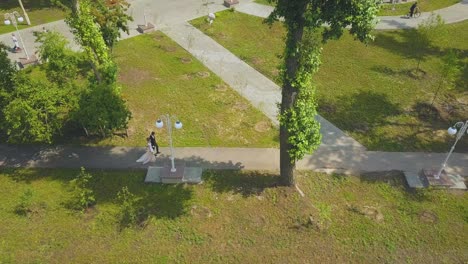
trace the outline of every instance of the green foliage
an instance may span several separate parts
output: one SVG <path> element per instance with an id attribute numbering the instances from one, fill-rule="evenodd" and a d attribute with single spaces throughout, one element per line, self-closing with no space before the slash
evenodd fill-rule
<path id="1" fill-rule="evenodd" d="M 45 33 L 38 33 L 36 42 L 42 43 L 38 50 L 42 61 L 45 62 L 44 66 L 48 80 L 61 86 L 69 84 L 77 79 L 79 71 L 78 64 L 79 66 L 79 58 L 77 53 L 68 48 L 68 40 L 62 35 L 57 32 L 52 31 Z"/>
<path id="2" fill-rule="evenodd" d="M 79 210 L 83 210 L 88 208 L 96 203 L 94 192 L 91 188 L 92 175 L 86 172 L 85 168 L 81 166 L 81 171 L 76 177 L 76 178 L 70 181 L 70 183 L 73 189 L 73 194 L 72 199 L 70 203 L 73 209 Z"/>
<path id="3" fill-rule="evenodd" d="M 16 68 L 9 58 L 7 52 L 8 48 L 4 44 L 0 43 L 0 107 L 4 106 L 8 103 L 9 94 L 13 91 L 15 86 L 14 79 L 17 72 Z M 4 118 L 3 113 L 1 107 L 0 109 L 0 133 L 5 132 L 3 122 L 4 124 Z"/>
<path id="4" fill-rule="evenodd" d="M 131 117 L 131 113 L 122 97 L 116 92 L 116 89 L 109 88 L 105 85 L 93 85 L 89 91 L 83 94 L 79 102 L 79 107 L 72 115 L 74 120 L 81 124 L 85 129 L 89 133 L 99 132 L 102 137 L 110 135 L 113 131 L 127 128 L 128 121 Z"/>
<path id="5" fill-rule="evenodd" d="M 7 92 L 7 93 L 13 90 L 14 86 L 14 77 L 17 71 L 15 66 L 12 61 L 8 58 L 8 53 L 9 48 L 2 43 L 0 43 L 0 93 L 0 99 L 2 95 L 1 93 Z"/>
<path id="6" fill-rule="evenodd" d="M 117 41 L 120 36 L 120 31 L 124 31 L 128 34 L 129 33 L 128 22 L 134 20 L 131 16 L 126 13 L 130 5 L 126 0 L 97 0 L 90 3 L 93 5 L 92 15 L 93 14 L 95 18 L 95 22 L 99 25 L 100 30 L 107 47 L 112 48 Z"/>
<path id="7" fill-rule="evenodd" d="M 95 81 L 98 83 L 114 84 L 116 82 L 117 72 L 117 67 L 110 56 L 108 47 L 107 47 L 99 27 L 94 20 L 95 18 L 92 12 L 93 7 L 89 1 L 90 0 L 81 0 L 79 3 L 78 10 L 70 14 L 65 20 L 70 27 L 75 39 L 81 46 L 85 52 L 87 60 L 90 61 L 93 68 Z"/>
<path id="8" fill-rule="evenodd" d="M 32 203 L 33 193 L 31 189 L 27 189 L 21 196 L 19 202 L 16 207 L 15 211 L 17 214 L 26 216 L 27 215 L 32 211 L 32 207 L 33 201 Z"/>
<path id="9" fill-rule="evenodd" d="M 433 104 L 439 94 L 441 90 L 449 90 L 454 88 L 455 84 L 459 77 L 461 73 L 460 61 L 457 52 L 453 50 L 449 50 L 442 58 L 442 61 L 440 67 L 440 75 L 438 85 L 431 103 Z"/>
<path id="10" fill-rule="evenodd" d="M 286 127 L 289 133 L 288 142 L 290 142 L 294 147 L 290 149 L 289 153 L 292 161 L 300 160 L 305 154 L 310 153 L 317 149 L 321 142 L 320 123 L 314 118 L 317 114 L 316 109 L 317 105 L 315 101 L 315 90 L 311 87 L 305 87 L 300 90 L 295 103 L 293 107 L 287 110 L 279 116 L 280 124 Z"/>
<path id="11" fill-rule="evenodd" d="M 445 42 L 447 38 L 447 32 L 444 21 L 440 15 L 432 13 L 430 17 L 422 21 L 418 26 L 417 30 L 414 32 L 411 45 L 410 44 L 411 53 L 411 57 L 415 58 L 418 62 L 417 67 L 418 71 L 420 68 L 420 63 L 426 58 L 427 54 L 427 49 L 431 48 L 432 44 L 436 41 L 440 43 Z"/>
<path id="12" fill-rule="evenodd" d="M 69 95 L 66 90 L 59 88 L 53 84 L 45 82 L 41 80 L 33 80 L 23 73 L 18 75 L 16 81 L 15 90 L 8 96 L 9 102 L 3 109 L 6 131 L 8 135 L 8 141 L 12 143 L 34 142 L 51 143 L 53 136 L 59 133 L 67 116 L 69 100 Z"/>
<path id="13" fill-rule="evenodd" d="M 139 199 L 133 194 L 129 191 L 127 186 L 125 186 L 117 193 L 117 198 L 120 204 L 120 222 L 121 226 L 126 227 L 135 226 L 139 221 L 139 208 L 137 207 L 137 203 Z"/>

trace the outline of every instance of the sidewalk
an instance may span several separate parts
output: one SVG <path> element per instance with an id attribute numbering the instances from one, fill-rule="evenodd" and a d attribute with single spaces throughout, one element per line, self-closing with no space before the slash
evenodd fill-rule
<path id="1" fill-rule="evenodd" d="M 402 16 L 387 16 L 379 17 L 379 21 L 375 29 L 385 30 L 388 29 L 400 29 L 415 28 L 423 20 L 429 17 L 432 12 L 423 12 L 419 18 L 415 19 L 409 19 Z M 459 3 L 449 7 L 434 11 L 434 13 L 441 15 L 447 24 L 459 22 L 468 19 L 468 0 L 464 0 Z M 253 0 L 243 0 L 236 9 L 237 11 L 256 16 L 265 18 L 273 11 L 273 7 L 255 3 Z"/>
<path id="2" fill-rule="evenodd" d="M 146 1 L 135 1 L 132 11 L 136 19 L 131 25 L 130 35 L 122 34 L 122 39 L 138 35 L 135 25 L 143 23 L 143 12 L 149 12 L 150 21 L 156 21 L 159 28 L 203 63 L 211 70 L 263 112 L 276 123 L 276 104 L 280 99 L 280 87 L 265 77 L 210 38 L 190 25 L 185 21 L 199 16 L 208 11 L 213 12 L 226 9 L 219 4 L 210 4 L 200 11 L 197 4 L 190 0 L 171 1 Z M 423 168 L 439 168 L 446 154 L 376 152 L 368 151 L 360 144 L 324 119 L 318 116 L 321 123 L 324 143 L 312 156 L 307 156 L 296 165 L 298 169 L 352 173 L 367 171 L 375 171 L 398 170 L 416 172 Z M 61 146 L 51 147 L 23 146 L 19 147 L 0 145 L 0 166 L 15 167 L 81 167 L 110 169 L 147 168 L 134 161 L 144 152 L 144 148 L 118 147 L 81 147 Z M 189 164 L 207 168 L 230 169 L 279 170 L 279 149 L 228 148 L 177 148 L 176 158 Z M 34 54 L 34 39 L 31 32 L 41 30 L 43 26 L 59 31 L 69 39 L 74 39 L 68 27 L 62 20 L 52 23 L 22 30 L 23 38 L 30 54 Z M 439 11 L 449 23 L 468 18 L 468 0 L 461 3 Z M 468 154 L 454 154 L 449 162 L 449 171 L 468 176 Z M 271 7 L 259 5 L 246 0 L 242 0 L 236 10 L 265 17 L 272 11 Z M 378 27 L 393 29 L 411 27 L 413 22 L 421 21 L 422 17 L 417 20 L 406 20 L 396 17 L 384 18 Z M 8 44 L 11 40 L 11 34 L 0 35 L 0 40 Z M 167 162 L 169 157 L 162 155 L 158 162 Z M 162 148 L 163 153 L 169 153 L 168 148 Z M 72 44 L 73 48 L 78 49 L 78 45 Z M 178 11 L 187 6 L 191 8 Z M 13 54 L 12 56 L 21 56 L 21 54 Z"/>
<path id="3" fill-rule="evenodd" d="M 16 146 L 0 145 L 0 166 L 13 167 L 62 168 L 77 168 L 82 167 L 100 169 L 145 169 L 156 164 L 169 163 L 169 148 L 161 148 L 162 154 L 158 158 L 156 163 L 140 164 L 135 162 L 146 150 L 142 147 L 91 147 L 55 146 L 51 147 L 31 146 Z M 297 170 L 312 170 L 324 172 L 332 172 L 352 174 L 357 174 L 362 172 L 398 170 L 408 172 L 417 172 L 423 168 L 439 168 L 446 157 L 445 153 L 395 153 L 370 151 L 360 152 L 351 152 L 343 150 L 330 150 L 326 148 L 320 148 L 312 155 L 308 155 L 302 160 L 297 163 Z M 235 169 L 258 170 L 279 171 L 279 149 L 263 148 L 175 148 L 176 168 L 182 161 L 188 166 L 199 166 L 206 169 Z M 448 163 L 447 171 L 468 177 L 468 154 L 462 154 L 454 153 Z"/>

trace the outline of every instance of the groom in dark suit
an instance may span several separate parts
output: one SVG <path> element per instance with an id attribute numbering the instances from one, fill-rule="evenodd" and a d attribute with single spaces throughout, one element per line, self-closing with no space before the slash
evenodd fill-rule
<path id="1" fill-rule="evenodd" d="M 151 145 L 154 151 L 155 150 L 156 150 L 155 155 L 160 154 L 159 149 L 159 147 L 156 141 L 155 137 L 155 133 L 153 130 L 150 135 L 150 139 Z"/>

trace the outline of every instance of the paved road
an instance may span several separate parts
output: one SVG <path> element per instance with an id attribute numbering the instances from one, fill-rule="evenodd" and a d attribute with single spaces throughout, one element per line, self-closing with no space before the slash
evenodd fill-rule
<path id="1" fill-rule="evenodd" d="M 69 168 L 78 168 L 82 166 L 89 168 L 116 169 L 140 168 L 144 170 L 147 166 L 134 162 L 145 152 L 144 148 L 124 147 L 87 147 L 55 146 L 51 147 L 29 146 L 14 146 L 0 145 L 0 166 L 13 167 Z M 313 170 L 326 172 L 355 173 L 366 171 L 382 171 L 397 170 L 411 172 L 416 172 L 423 168 L 439 168 L 444 159 L 446 154 L 426 153 L 411 153 L 363 151 L 349 152 L 345 150 L 330 150 L 326 148 L 320 148 L 312 155 L 308 155 L 302 160 L 297 163 L 297 169 L 304 170 Z M 176 166 L 182 161 L 187 165 L 213 169 L 241 169 L 279 171 L 279 150 L 268 148 L 175 148 Z M 468 155 L 454 153 L 449 162 L 448 171 L 463 175 L 468 176 Z M 157 160 L 156 164 L 168 163 L 169 148 L 161 148 L 162 155 Z"/>
<path id="2" fill-rule="evenodd" d="M 138 35 L 136 25 L 144 23 L 143 14 L 158 27 L 191 53 L 227 83 L 245 97 L 272 119 L 276 121 L 276 110 L 273 103 L 279 100 L 279 87 L 199 31 L 185 22 L 207 13 L 226 9 L 218 2 L 205 1 L 206 5 L 190 0 L 166 1 L 133 0 L 131 12 L 135 18 L 130 35 L 125 34 L 121 37 L 126 38 Z M 318 151 L 298 162 L 298 169 L 310 169 L 328 171 L 352 172 L 390 170 L 394 169 L 414 172 L 424 167 L 439 167 L 446 154 L 408 153 L 395 153 L 366 151 L 361 145 L 324 119 L 318 117 L 323 126 L 324 143 Z M 143 148 L 109 147 L 105 148 L 71 147 L 58 146 L 49 148 L 33 146 L 24 146 L 20 147 L 0 145 L 0 166 L 63 167 L 118 168 L 144 168 L 134 162 L 143 151 Z M 177 157 L 189 163 L 195 163 L 207 168 L 236 168 L 274 170 L 279 168 L 279 152 L 275 149 L 203 148 L 177 148 Z M 468 0 L 453 7 L 438 11 L 449 23 L 468 18 Z M 454 154 L 449 165 L 449 170 L 464 175 L 468 175 L 468 154 Z M 236 10 L 266 17 L 271 8 L 255 4 L 248 0 L 243 0 Z M 396 17 L 383 18 L 378 28 L 398 28 L 411 27 L 419 20 L 406 20 Z M 22 34 L 27 47 L 32 53 L 34 45 L 33 30 L 41 31 L 42 26 L 23 30 Z M 57 30 L 72 40 L 72 36 L 63 20 L 44 25 L 49 29 Z M 11 42 L 10 34 L 0 35 L 0 41 L 7 43 Z M 168 158 L 163 156 L 159 162 L 166 162 Z M 196 40 L 189 44 L 188 38 Z M 73 48 L 78 49 L 77 45 L 72 43 Z M 167 148 L 162 150 L 167 154 Z"/>
<path id="3" fill-rule="evenodd" d="M 379 17 L 379 21 L 377 25 L 376 24 L 376 29 L 400 29 L 413 28 L 417 27 L 420 22 L 430 16 L 431 12 L 423 12 L 419 18 L 415 19 L 409 19 L 404 16 L 387 16 Z M 447 24 L 459 22 L 468 19 L 468 0 L 464 0 L 459 3 L 449 7 L 434 11 L 434 13 L 441 15 Z M 273 11 L 273 7 L 261 5 L 253 2 L 252 0 L 242 1 L 236 9 L 241 12 L 249 14 L 260 17 L 266 17 Z"/>

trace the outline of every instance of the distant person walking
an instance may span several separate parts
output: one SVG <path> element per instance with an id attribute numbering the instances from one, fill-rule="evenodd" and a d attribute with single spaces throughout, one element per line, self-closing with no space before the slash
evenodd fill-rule
<path id="1" fill-rule="evenodd" d="M 12 40 L 14 44 L 13 50 L 16 51 L 20 49 L 18 40 L 13 32 L 12 36 Z"/>
<path id="2" fill-rule="evenodd" d="M 155 136 L 155 132 L 153 131 L 152 131 L 149 137 L 151 142 L 151 145 L 153 149 L 153 151 L 155 150 L 154 156 L 155 155 L 160 154 L 159 149 L 159 147 L 156 140 Z"/>
<path id="3" fill-rule="evenodd" d="M 416 8 L 418 8 L 417 4 L 418 6 L 418 4 L 416 1 L 410 8 L 410 14 L 409 16 L 411 19 L 414 15 Z"/>

